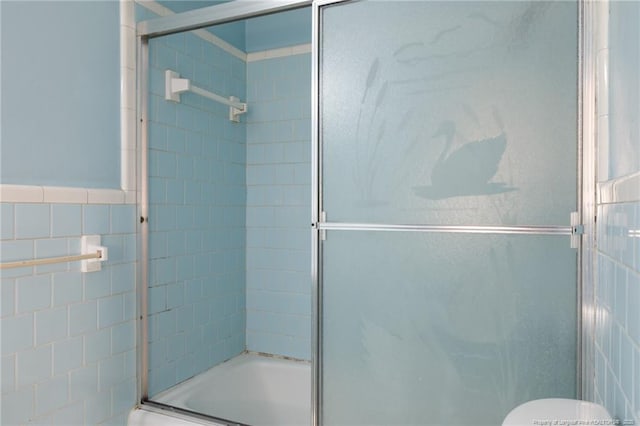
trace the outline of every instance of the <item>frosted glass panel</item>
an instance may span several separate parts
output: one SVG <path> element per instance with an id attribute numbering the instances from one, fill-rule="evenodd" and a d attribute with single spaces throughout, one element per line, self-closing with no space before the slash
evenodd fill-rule
<path id="1" fill-rule="evenodd" d="M 512 2 L 364 1 L 321 7 L 320 79 L 323 206 L 329 221 L 407 223 L 567 225 L 576 204 L 577 6 L 575 2 Z"/>
<path id="2" fill-rule="evenodd" d="M 323 245 L 322 415 L 324 425 L 499 425 L 510 410 L 524 401 L 545 397 L 575 397 L 576 322 L 575 251 L 569 248 L 568 237 L 540 236 L 433 234 L 395 232 L 329 231 Z"/>

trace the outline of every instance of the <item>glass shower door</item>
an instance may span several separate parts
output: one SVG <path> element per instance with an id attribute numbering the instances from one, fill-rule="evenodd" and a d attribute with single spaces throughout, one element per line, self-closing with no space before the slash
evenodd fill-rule
<path id="1" fill-rule="evenodd" d="M 319 313 L 318 388 L 319 416 L 323 425 L 497 425 L 519 403 L 541 397 L 576 397 L 577 296 L 576 251 L 570 247 L 570 216 L 577 204 L 577 4 L 572 2 L 523 2 L 349 1 L 317 4 L 318 153 L 319 249 Z"/>
<path id="2" fill-rule="evenodd" d="M 575 252 L 569 248 L 566 236 L 443 234 L 412 232 L 359 231 L 333 231 L 328 231 L 323 246 L 323 295 L 322 412 L 324 425 L 499 425 L 510 410 L 521 402 L 542 397 L 575 397 L 576 323 Z"/>

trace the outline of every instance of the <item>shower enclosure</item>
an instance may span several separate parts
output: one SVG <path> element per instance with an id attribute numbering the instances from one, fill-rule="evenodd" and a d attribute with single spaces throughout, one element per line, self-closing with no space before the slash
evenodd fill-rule
<path id="1" fill-rule="evenodd" d="M 580 256 L 581 154 L 579 133 L 580 9 L 576 2 L 325 1 L 313 1 L 311 67 L 296 67 L 309 81 L 307 96 L 296 95 L 298 109 L 310 110 L 292 129 L 312 134 L 298 135 L 306 159 L 294 168 L 273 169 L 270 176 L 256 172 L 274 152 L 250 147 L 255 141 L 271 143 L 279 123 L 288 120 L 287 112 L 251 114 L 260 106 L 260 89 L 251 89 L 251 62 L 201 44 L 193 64 L 187 31 L 221 25 L 232 26 L 249 19 L 287 13 L 309 6 L 311 2 L 231 2 L 140 23 L 141 139 L 148 158 L 143 161 L 143 191 L 142 346 L 142 399 L 145 404 L 184 413 L 195 411 L 219 422 L 261 424 L 214 410 L 188 408 L 164 396 L 180 382 L 195 380 L 245 355 L 272 356 L 293 363 L 311 359 L 309 423 L 317 425 L 497 425 L 517 404 L 540 397 L 578 397 L 581 390 Z M 284 346 L 255 333 L 255 324 L 271 319 L 250 312 L 270 303 L 267 282 L 298 295 L 281 301 L 299 321 L 279 323 L 296 343 Z M 251 192 L 269 176 L 301 191 L 293 208 L 277 210 L 283 197 L 276 191 Z M 256 268 L 256 243 L 279 239 L 306 244 L 306 250 L 285 248 L 284 257 L 263 257 Z M 167 68 L 190 81 L 191 94 L 183 82 L 178 106 L 164 99 Z M 202 97 L 202 90 L 235 97 L 239 123 L 229 121 L 231 107 Z M 293 91 L 271 82 L 268 90 L 277 98 Z M 290 72 L 294 61 L 273 71 L 260 70 L 261 76 Z M 243 408 L 265 418 L 268 407 L 260 414 L 249 400 Z M 294 329 L 311 341 L 296 340 Z M 256 234 L 255 226 L 275 229 Z M 295 281 L 282 278 L 294 271 Z"/>

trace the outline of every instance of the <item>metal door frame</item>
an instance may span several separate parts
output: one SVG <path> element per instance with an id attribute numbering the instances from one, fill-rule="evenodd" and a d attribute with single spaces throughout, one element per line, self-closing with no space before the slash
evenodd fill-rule
<path id="1" fill-rule="evenodd" d="M 175 407 L 150 400 L 148 392 L 148 370 L 149 366 L 148 337 L 148 314 L 149 254 L 149 205 L 148 154 L 149 144 L 148 128 L 149 114 L 148 110 L 149 88 L 149 39 L 194 30 L 220 24 L 291 10 L 312 5 L 312 0 L 282 0 L 262 1 L 233 1 L 167 16 L 139 22 L 136 26 L 137 52 L 137 138 L 141 153 L 138 166 L 138 181 L 140 190 L 138 205 L 139 222 L 138 227 L 138 269 L 136 289 L 137 297 L 137 370 L 137 402 L 140 407 L 153 412 L 157 412 L 181 418 L 197 418 L 199 422 L 215 425 L 243 426 L 230 419 L 223 419 Z"/>

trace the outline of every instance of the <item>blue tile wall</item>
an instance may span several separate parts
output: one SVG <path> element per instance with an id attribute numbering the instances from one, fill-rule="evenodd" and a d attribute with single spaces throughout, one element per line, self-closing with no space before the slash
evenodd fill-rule
<path id="1" fill-rule="evenodd" d="M 151 40 L 150 47 L 149 200 L 150 204 L 149 323 L 149 349 L 150 355 L 149 392 L 151 396 L 242 352 L 245 348 L 245 206 L 246 194 L 245 175 L 246 137 L 245 122 L 233 123 L 228 120 L 228 107 L 191 93 L 183 94 L 179 104 L 164 100 L 164 72 L 168 67 L 193 80 L 193 84 L 222 95 L 246 99 L 246 67 L 243 61 L 191 34 L 180 34 Z M 119 318 L 106 317 L 105 321 L 111 323 Z"/>
<path id="2" fill-rule="evenodd" d="M 595 400 L 605 405 L 609 412 L 617 418 L 629 422 L 623 424 L 640 424 L 640 186 L 629 192 L 633 196 L 625 202 L 598 205 L 596 237 L 597 242 L 596 321 L 595 346 Z M 598 179 L 604 181 L 640 172 L 640 137 L 638 122 L 640 55 L 638 48 L 638 29 L 640 25 L 640 3 L 612 1 L 610 5 L 609 44 L 609 88 L 608 111 L 599 112 L 600 118 L 610 122 L 609 140 L 598 140 L 601 159 L 607 159 L 606 173 Z"/>
<path id="3" fill-rule="evenodd" d="M 311 6 L 299 9 L 260 17 L 253 18 L 246 21 L 246 52 L 255 52 L 272 49 L 301 44 L 311 43 Z"/>
<path id="4" fill-rule="evenodd" d="M 311 60 L 310 53 L 255 61 L 247 63 L 247 95 L 249 103 L 247 118 L 247 210 L 246 214 L 247 238 L 246 278 L 247 283 L 247 350 L 263 352 L 310 360 L 311 341 L 310 220 L 311 186 L 310 177 L 311 132 L 310 128 Z"/>
<path id="5" fill-rule="evenodd" d="M 2 413 L 1 424 L 8 425 L 32 423 L 76 425 L 89 424 L 126 424 L 126 417 L 136 401 L 135 311 L 136 240 L 135 235 L 136 207 L 131 205 L 15 204 L 1 203 L 2 225 L 0 256 L 2 261 L 77 254 L 80 249 L 80 238 L 84 230 L 98 230 L 111 255 L 100 272 L 81 273 L 79 262 L 6 270 L 2 272 Z"/>
<path id="6" fill-rule="evenodd" d="M 640 357 L 640 240 L 635 232 L 640 229 L 640 202 L 601 204 L 598 209 L 598 242 L 597 257 L 598 279 L 596 289 L 597 318 L 596 323 L 596 400 L 606 406 L 610 413 L 622 420 L 634 420 L 638 425 L 640 418 L 640 371 L 635 361 Z"/>

